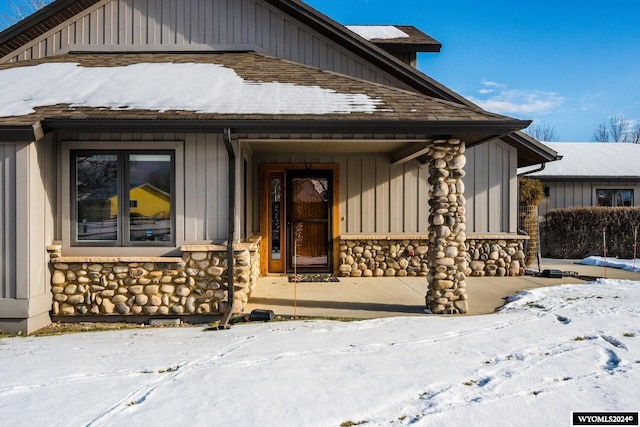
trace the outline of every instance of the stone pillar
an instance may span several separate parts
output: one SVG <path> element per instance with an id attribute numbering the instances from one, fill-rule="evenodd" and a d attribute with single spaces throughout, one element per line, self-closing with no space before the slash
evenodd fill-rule
<path id="1" fill-rule="evenodd" d="M 435 140 L 429 149 L 429 183 L 431 184 L 429 226 L 428 274 L 427 278 L 429 286 L 425 300 L 428 309 L 437 314 L 451 314 L 466 313 L 468 309 L 465 278 L 468 267 L 466 252 L 465 200 L 463 179 L 466 160 L 464 153 L 466 144 L 459 139 Z"/>

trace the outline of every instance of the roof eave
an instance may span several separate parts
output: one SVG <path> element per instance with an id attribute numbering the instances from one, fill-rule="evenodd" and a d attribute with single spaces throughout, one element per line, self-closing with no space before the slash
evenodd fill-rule
<path id="1" fill-rule="evenodd" d="M 77 0 L 57 0 L 40 9 L 1 32 L 0 33 L 0 45 L 2 45 L 11 39 L 17 36 L 32 27 L 37 25 L 73 4 Z"/>
<path id="2" fill-rule="evenodd" d="M 305 132 L 342 133 L 346 132 L 365 133 L 426 133 L 434 137 L 465 137 L 481 140 L 503 136 L 528 126 L 529 121 L 516 120 L 484 121 L 431 121 L 387 120 L 322 120 L 270 119 L 266 120 L 232 119 L 201 120 L 185 119 L 81 119 L 45 119 L 41 121 L 44 132 L 69 130 L 117 132 L 178 132 L 191 133 L 220 131 L 225 128 L 231 128 L 236 132 L 244 130 L 250 131 L 257 129 L 268 132 Z"/>
<path id="3" fill-rule="evenodd" d="M 0 142 L 28 142 L 35 141 L 36 139 L 34 128 L 33 126 L 11 126 L 7 127 L 0 127 Z"/>
<path id="4" fill-rule="evenodd" d="M 425 43 L 392 43 L 380 41 L 374 39 L 370 41 L 377 46 L 388 51 L 422 53 L 420 52 L 431 53 L 437 53 L 441 51 L 442 45 L 438 43 L 439 44 Z"/>
<path id="5" fill-rule="evenodd" d="M 555 151 L 523 132 L 519 131 L 502 137 L 500 139 L 508 144 L 514 146 L 518 149 L 518 167 L 523 167 L 560 160 L 563 157 Z"/>
<path id="6" fill-rule="evenodd" d="M 640 176 L 619 176 L 601 175 L 579 176 L 555 175 L 531 175 L 532 178 L 535 178 L 545 182 L 561 181 L 564 182 L 592 182 L 597 181 L 608 182 L 632 180 L 636 181 L 640 181 Z"/>

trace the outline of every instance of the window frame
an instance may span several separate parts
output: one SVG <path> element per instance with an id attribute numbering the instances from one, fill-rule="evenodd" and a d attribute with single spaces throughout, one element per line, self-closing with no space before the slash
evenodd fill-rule
<path id="1" fill-rule="evenodd" d="M 634 187 L 612 186 L 598 186 L 593 188 L 594 193 L 593 198 L 594 202 L 594 206 L 599 207 L 627 207 L 615 205 L 615 203 L 620 192 L 627 192 L 627 191 L 631 193 L 630 207 L 635 206 L 635 196 Z M 613 204 L 610 206 L 603 206 L 599 205 L 598 200 L 598 195 L 600 191 L 609 191 L 613 193 L 611 199 Z"/>
<path id="2" fill-rule="evenodd" d="M 71 246 L 109 246 L 124 247 L 175 246 L 175 240 L 175 163 L 175 154 L 172 150 L 154 149 L 76 149 L 70 150 L 71 162 L 70 178 L 71 186 L 71 231 Z M 130 164 L 132 155 L 170 155 L 170 231 L 171 239 L 167 241 L 141 241 L 131 240 L 131 202 L 130 193 L 131 187 Z M 76 184 L 77 158 L 84 155 L 116 155 L 117 169 L 117 192 L 118 202 L 115 240 L 79 240 L 77 233 L 78 228 L 77 209 L 77 189 Z"/>
<path id="3" fill-rule="evenodd" d="M 60 161 L 61 171 L 58 175 L 58 189 L 60 196 L 57 208 L 59 212 L 57 225 L 63 252 L 70 256 L 171 256 L 179 253 L 179 247 L 185 243 L 184 236 L 185 230 L 184 177 L 184 141 L 176 140 L 136 140 L 126 141 L 118 140 L 114 141 L 102 140 L 79 140 L 73 141 L 61 140 Z M 75 159 L 73 151 L 91 152 L 128 151 L 143 154 L 153 152 L 169 152 L 172 157 L 172 167 L 173 177 L 171 183 L 171 189 L 172 209 L 171 213 L 172 239 L 168 242 L 138 242 L 132 245 L 112 244 L 99 241 L 77 241 L 76 236 L 75 223 L 73 217 L 75 213 L 75 178 L 73 172 Z"/>

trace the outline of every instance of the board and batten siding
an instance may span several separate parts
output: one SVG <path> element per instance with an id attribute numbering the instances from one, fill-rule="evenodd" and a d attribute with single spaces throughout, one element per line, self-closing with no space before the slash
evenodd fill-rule
<path id="1" fill-rule="evenodd" d="M 255 50 L 277 57 L 388 85 L 408 88 L 403 83 L 278 9 L 261 0 L 109 0 L 100 2 L 2 59 L 0 63 L 4 62 L 37 59 L 69 51 L 98 51 L 125 50 L 129 52 L 138 51 L 197 51 L 216 49 L 221 51 Z"/>
<path id="2" fill-rule="evenodd" d="M 9 298 L 27 300 L 31 298 L 44 295 L 49 292 L 47 279 L 49 275 L 46 247 L 54 238 L 53 198 L 55 189 L 55 179 L 51 175 L 52 170 L 50 166 L 55 160 L 50 157 L 53 153 L 43 140 L 38 142 L 30 143 L 0 144 L 0 150 L 3 156 L 0 165 L 0 228 L 0 298 Z"/>
<path id="3" fill-rule="evenodd" d="M 60 141 L 88 141 L 86 149 L 108 149 L 110 143 L 130 142 L 129 149 L 135 149 L 137 144 L 148 148 L 164 148 L 161 144 L 154 146 L 153 142 L 168 141 L 177 141 L 182 142 L 183 151 L 180 157 L 184 160 L 181 168 L 176 167 L 176 190 L 183 195 L 183 200 L 176 204 L 176 208 L 184 212 L 176 212 L 176 226 L 182 229 L 176 231 L 177 237 L 184 236 L 176 242 L 178 246 L 187 243 L 200 243 L 221 242 L 227 240 L 228 220 L 228 156 L 221 134 L 125 133 L 70 133 L 58 136 Z M 63 237 L 58 234 L 58 240 Z"/>
<path id="4" fill-rule="evenodd" d="M 7 143 L 5 144 L 0 144 L 0 152 L 2 155 L 2 162 L 0 162 L 0 299 L 16 298 L 17 294 L 16 269 L 16 162 L 17 143 Z"/>
<path id="5" fill-rule="evenodd" d="M 339 165 L 340 234 L 426 234 L 428 230 L 429 204 L 428 165 L 415 161 L 393 166 L 388 156 L 371 155 L 367 156 L 345 155 L 330 156 L 319 154 L 296 155 L 262 154 L 255 159 L 254 168 L 259 168 L 259 163 L 305 164 L 310 163 L 314 165 L 334 163 Z M 464 178 L 465 188 L 467 232 L 477 234 L 517 233 L 517 178 L 516 173 L 517 149 L 498 141 L 491 141 L 466 150 L 466 174 Z M 259 219 L 254 211 L 254 229 L 258 229 Z"/>
<path id="6" fill-rule="evenodd" d="M 291 155 L 275 154 L 256 157 L 253 168 L 259 168 L 259 163 L 304 164 L 311 164 L 315 166 L 322 164 L 337 164 L 339 168 L 339 196 L 340 234 L 426 234 L 428 227 L 428 166 L 415 161 L 393 166 L 387 156 L 323 155 L 318 153 L 307 155 Z M 254 230 L 260 220 L 254 212 Z M 258 203 L 254 196 L 254 203 Z"/>
<path id="7" fill-rule="evenodd" d="M 51 168 L 48 164 L 55 162 L 51 157 L 52 152 L 43 140 L 36 142 L 4 143 L 0 145 L 0 150 L 3 155 L 0 167 L 0 190 L 2 198 L 0 206 L 0 329 L 12 331 L 22 330 L 30 332 L 50 322 L 48 314 L 51 308 L 50 276 L 46 246 L 52 242 L 54 235 L 53 202 L 55 179 L 51 180 Z"/>
<path id="8" fill-rule="evenodd" d="M 506 144 L 495 140 L 466 149 L 467 162 L 465 168 L 466 174 L 463 180 L 465 185 L 467 233 L 481 234 L 510 233 L 517 232 L 517 150 Z"/>
<path id="9" fill-rule="evenodd" d="M 640 206 L 640 180 L 635 179 L 623 181 L 548 181 L 545 179 L 541 179 L 544 187 L 548 187 L 549 196 L 544 198 L 539 206 L 538 211 L 540 216 L 545 215 L 549 210 L 573 207 L 588 207 L 597 205 L 595 193 L 597 189 L 631 189 L 634 193 L 634 206 Z"/>

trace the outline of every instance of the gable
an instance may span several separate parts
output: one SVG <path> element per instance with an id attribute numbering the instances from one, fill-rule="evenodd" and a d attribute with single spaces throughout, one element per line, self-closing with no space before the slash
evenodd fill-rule
<path id="1" fill-rule="evenodd" d="M 274 6 L 262 0 L 104 0 L 89 6 L 81 12 L 3 57 L 0 62 L 17 61 L 36 59 L 69 52 L 98 52 L 253 51 L 387 85 L 403 88 L 410 88 L 407 84 L 314 29 Z"/>
<path id="2" fill-rule="evenodd" d="M 36 60 L 68 53 L 121 53 L 256 52 L 364 80 L 410 91 L 451 102 L 481 114 L 483 110 L 466 99 L 396 58 L 374 43 L 369 42 L 299 0 L 57 0 L 48 6 L 0 34 L 0 63 Z M 521 165 L 555 160 L 555 153 L 538 143 L 530 141 L 517 131 L 507 142 L 523 152 Z M 396 50 L 403 44 L 395 43 L 392 48 Z M 402 27 L 402 31 L 413 31 L 411 27 Z M 430 45 L 436 41 L 424 41 Z"/>

